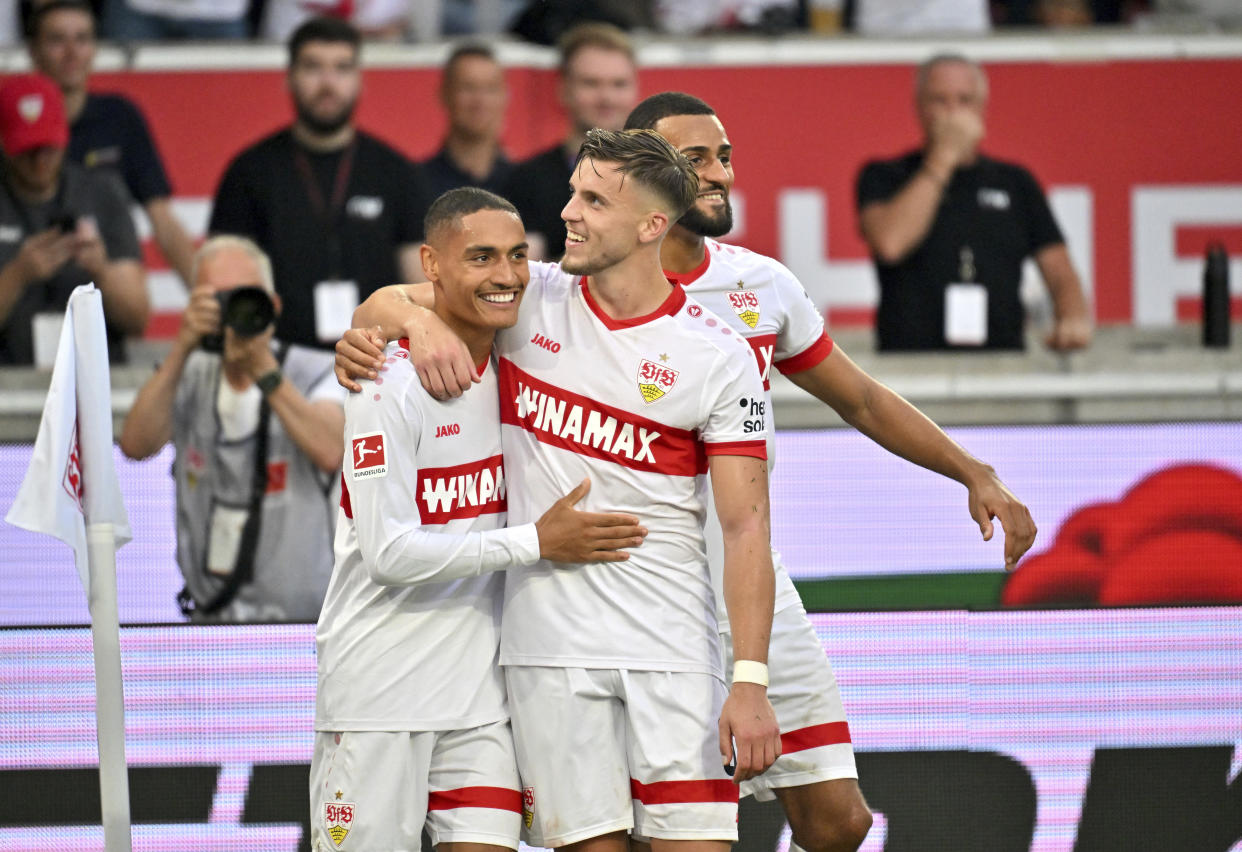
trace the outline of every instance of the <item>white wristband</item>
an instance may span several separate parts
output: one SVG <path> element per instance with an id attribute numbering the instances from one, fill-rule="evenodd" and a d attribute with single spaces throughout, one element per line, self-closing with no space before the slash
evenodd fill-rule
<path id="1" fill-rule="evenodd" d="M 769 683 L 768 668 L 766 664 L 750 660 L 738 660 L 734 662 L 732 682 L 736 684 L 740 682 L 752 683 L 767 687 Z"/>

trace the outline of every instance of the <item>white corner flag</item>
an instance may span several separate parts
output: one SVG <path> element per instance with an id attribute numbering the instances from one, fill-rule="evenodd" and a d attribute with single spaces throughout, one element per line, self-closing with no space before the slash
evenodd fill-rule
<path id="1" fill-rule="evenodd" d="M 29 468 L 6 520 L 17 527 L 54 536 L 72 547 L 91 613 L 96 679 L 97 728 L 103 825 L 106 852 L 128 852 L 131 848 L 128 785 L 124 750 L 124 713 L 114 550 L 130 540 L 131 534 L 113 461 L 113 439 L 109 364 L 101 293 L 90 283 L 75 289 L 68 302 L 49 389 Z"/>

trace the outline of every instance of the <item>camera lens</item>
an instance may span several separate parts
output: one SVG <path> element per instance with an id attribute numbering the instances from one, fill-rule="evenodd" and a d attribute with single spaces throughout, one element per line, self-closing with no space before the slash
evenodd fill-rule
<path id="1" fill-rule="evenodd" d="M 222 305 L 222 325 L 232 329 L 239 337 L 248 338 L 262 333 L 273 321 L 275 314 L 273 302 L 267 292 L 260 287 L 248 286 L 237 288 L 229 292 Z"/>

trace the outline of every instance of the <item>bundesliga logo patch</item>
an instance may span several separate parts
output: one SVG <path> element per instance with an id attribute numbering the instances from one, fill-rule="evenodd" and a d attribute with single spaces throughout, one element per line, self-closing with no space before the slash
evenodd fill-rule
<path id="1" fill-rule="evenodd" d="M 637 380 L 638 388 L 645 402 L 649 404 L 661 398 L 671 390 L 680 372 L 644 358 L 639 365 Z"/>
<path id="2" fill-rule="evenodd" d="M 751 290 L 728 292 L 729 303 L 739 318 L 751 328 L 755 328 L 760 317 L 760 304 L 757 295 Z"/>
<path id="3" fill-rule="evenodd" d="M 324 818 L 326 830 L 336 846 L 340 847 L 351 829 L 355 814 L 355 804 L 346 802 L 325 802 L 324 807 Z"/>
<path id="4" fill-rule="evenodd" d="M 356 436 L 352 438 L 351 446 L 353 457 L 353 470 L 352 477 L 354 481 L 369 478 L 386 476 L 387 471 L 386 458 L 386 435 L 380 431 Z"/>

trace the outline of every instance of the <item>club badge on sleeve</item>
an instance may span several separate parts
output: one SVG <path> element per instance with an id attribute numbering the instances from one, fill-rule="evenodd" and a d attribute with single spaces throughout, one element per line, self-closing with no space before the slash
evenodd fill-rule
<path id="1" fill-rule="evenodd" d="M 661 364 L 643 358 L 638 369 L 637 380 L 638 388 L 645 402 L 649 404 L 658 400 L 667 394 L 673 387 L 677 379 L 679 372 Z M 661 362 L 667 360 L 668 355 L 660 355 Z"/>
<path id="2" fill-rule="evenodd" d="M 357 481 L 370 478 L 383 477 L 387 475 L 386 452 L 386 436 L 383 430 L 354 436 L 351 441 L 352 461 L 352 480 Z"/>

